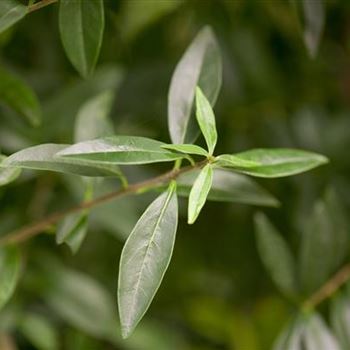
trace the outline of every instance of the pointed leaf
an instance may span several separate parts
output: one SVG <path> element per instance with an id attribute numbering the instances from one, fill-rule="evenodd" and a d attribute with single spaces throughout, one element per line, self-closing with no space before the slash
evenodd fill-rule
<path id="1" fill-rule="evenodd" d="M 168 144 L 163 146 L 162 147 L 162 148 L 177 152 L 188 154 L 193 154 L 203 156 L 207 157 L 208 153 L 206 150 L 199 146 L 191 144 Z"/>
<path id="2" fill-rule="evenodd" d="M 198 130 L 193 117 L 193 108 L 195 89 L 197 85 L 203 90 L 203 92 L 213 106 L 216 100 L 221 86 L 222 78 L 222 65 L 220 51 L 215 36 L 210 27 L 204 27 L 195 38 L 182 57 L 176 68 L 171 81 L 168 98 L 168 123 L 172 142 L 176 144 L 187 143 L 191 143 L 198 136 Z"/>
<path id="3" fill-rule="evenodd" d="M 212 155 L 216 145 L 217 141 L 217 133 L 215 120 L 215 116 L 210 103 L 199 87 L 196 87 L 196 115 L 199 126 L 204 137 L 206 141 L 208 149 L 210 155 Z"/>
<path id="4" fill-rule="evenodd" d="M 207 200 L 229 202 L 242 203 L 256 205 L 270 206 L 274 207 L 279 206 L 279 201 L 261 187 L 250 178 L 244 175 L 238 174 L 232 172 L 213 168 L 213 179 L 211 188 L 208 195 Z M 180 175 L 177 179 L 177 193 L 181 196 L 188 197 L 195 181 L 199 174 L 200 170 L 196 170 Z"/>
<path id="5" fill-rule="evenodd" d="M 23 81 L 19 78 L 6 71 L 2 68 L 0 68 L 0 102 L 4 103 L 9 107 L 17 112 L 22 116 L 30 123 L 34 126 L 37 126 L 41 121 L 41 110 L 39 102 L 37 97 L 32 89 Z"/>
<path id="6" fill-rule="evenodd" d="M 241 172 L 252 176 L 269 178 L 289 176 L 301 173 L 312 169 L 328 162 L 327 158 L 321 155 L 315 153 L 294 149 L 255 149 L 235 154 L 231 160 L 225 155 L 224 163 L 222 166 L 230 168 L 232 167 L 235 171 Z"/>
<path id="7" fill-rule="evenodd" d="M 27 13 L 27 7 L 17 1 L 13 0 L 1 0 L 0 3 L 0 33 L 4 31 L 17 22 L 23 18 Z"/>
<path id="8" fill-rule="evenodd" d="M 170 261 L 174 245 L 178 218 L 178 206 L 174 183 L 172 184 L 167 192 L 160 195 L 146 210 L 139 220 L 126 242 L 121 255 L 118 288 L 118 299 L 119 311 L 122 329 L 122 334 L 124 338 L 130 335 L 147 310 L 159 287 Z"/>
<path id="9" fill-rule="evenodd" d="M 302 350 L 302 338 L 304 330 L 304 320 L 299 316 L 291 320 L 283 330 L 279 337 L 277 339 L 273 347 L 273 350 Z"/>
<path id="10" fill-rule="evenodd" d="M 181 155 L 167 151 L 161 147 L 166 144 L 155 140 L 142 137 L 130 136 L 112 136 L 104 138 L 78 143 L 59 152 L 60 159 L 68 159 L 71 161 L 87 161 L 91 164 L 145 164 L 149 163 L 173 161 L 184 157 Z"/>
<path id="11" fill-rule="evenodd" d="M 201 171 L 195 181 L 192 188 L 189 196 L 188 209 L 188 223 L 193 224 L 197 218 L 206 201 L 209 192 L 212 184 L 213 174 L 213 170 L 211 165 L 207 164 Z"/>
<path id="12" fill-rule="evenodd" d="M 339 268 L 345 257 L 348 251 L 349 239 L 349 231 L 345 213 L 334 192 L 330 190 L 328 190 L 323 200 L 316 203 L 305 231 L 302 236 L 300 256 L 300 276 L 303 288 L 306 293 L 312 293 L 318 288 Z"/>
<path id="13" fill-rule="evenodd" d="M 331 322 L 332 328 L 338 340 L 342 350 L 350 349 L 350 317 L 349 319 L 350 311 L 350 296 L 344 293 L 338 295 L 332 300 L 331 307 Z"/>
<path id="14" fill-rule="evenodd" d="M 112 135 L 114 134 L 113 126 L 108 117 L 111 110 L 113 99 L 113 92 L 109 90 L 94 97 L 87 102 L 80 108 L 76 119 L 75 128 L 75 135 L 74 139 L 76 143 Z"/>
<path id="15" fill-rule="evenodd" d="M 294 296 L 298 293 L 298 288 L 296 274 L 296 262 L 286 242 L 269 221 L 265 215 L 259 212 L 255 217 L 256 233 L 257 245 L 260 256 L 265 267 L 270 274 L 272 279 L 280 290 L 288 296 Z"/>
<path id="16" fill-rule="evenodd" d="M 247 160 L 234 155 L 228 154 L 223 154 L 216 157 L 215 158 L 215 164 L 219 166 L 219 167 L 236 168 L 240 169 L 241 168 L 252 168 L 256 167 L 260 165 L 259 162 Z"/>
<path id="17" fill-rule="evenodd" d="M 61 38 L 65 51 L 72 64 L 84 78 L 92 73 L 97 62 L 102 42 L 104 29 L 104 7 L 103 0 L 85 1 L 87 0 L 60 0 L 59 15 L 59 26 Z"/>
<path id="18" fill-rule="evenodd" d="M 55 157 L 59 151 L 66 149 L 70 145 L 50 144 L 44 144 L 25 149 L 13 154 L 0 163 L 0 168 L 14 167 L 18 168 L 40 170 L 44 170 L 88 176 L 117 176 L 119 173 L 119 169 L 115 164 L 102 163 L 94 163 L 83 160 L 73 160 Z"/>
<path id="19" fill-rule="evenodd" d="M 6 156 L 0 155 L 0 186 L 3 186 L 8 184 L 12 182 L 18 178 L 21 172 L 21 169 L 15 168 L 1 168 L 1 163 L 5 158 L 6 160 Z"/>
<path id="20" fill-rule="evenodd" d="M 5 305 L 10 298 L 14 292 L 19 277 L 20 265 L 20 257 L 17 247 L 6 247 L 0 248 L 0 309 Z"/>

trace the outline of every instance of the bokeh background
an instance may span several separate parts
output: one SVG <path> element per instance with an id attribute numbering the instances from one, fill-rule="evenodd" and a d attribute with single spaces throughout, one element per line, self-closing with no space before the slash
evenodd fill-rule
<path id="1" fill-rule="evenodd" d="M 94 74 L 85 80 L 78 75 L 65 56 L 58 33 L 57 3 L 33 13 L 0 35 L 0 61 L 24 80 L 38 93 L 43 111 L 43 124 L 35 128 L 28 126 L 15 113 L 0 106 L 0 146 L 2 153 L 9 154 L 26 147 L 45 142 L 72 143 L 75 117 L 80 106 L 91 97 L 109 88 L 115 92 L 115 100 L 111 116 L 117 133 L 144 136 L 168 142 L 167 117 L 167 95 L 171 77 L 177 62 L 198 31 L 205 25 L 211 25 L 220 44 L 223 60 L 223 85 L 215 109 L 219 135 L 218 152 L 234 152 L 259 147 L 298 147 L 324 154 L 330 158 L 330 164 L 307 173 L 290 178 L 258 181 L 283 203 L 277 210 L 235 204 L 208 202 L 195 225 L 186 225 L 186 200 L 181 201 L 181 216 L 173 259 L 157 295 L 135 334 L 127 341 L 121 341 L 117 324 L 116 292 L 119 256 L 125 239 L 154 194 L 125 198 L 104 206 L 93 212 L 87 238 L 79 252 L 73 256 L 66 246 L 56 246 L 52 229 L 23 245 L 25 264 L 19 285 L 10 303 L 0 312 L 0 329 L 22 349 L 46 349 L 44 340 L 57 336 L 60 349 L 208 350 L 213 349 L 268 350 L 293 312 L 293 306 L 276 290 L 257 253 L 252 215 L 259 210 L 265 212 L 296 251 L 306 222 L 315 202 L 330 184 L 337 189 L 343 205 L 350 210 L 349 114 L 350 88 L 350 1 L 330 0 L 325 3 L 326 19 L 317 54 L 312 58 L 303 41 L 303 21 L 294 3 L 280 0 L 212 0 L 170 1 L 136 0 L 132 1 L 106 0 L 106 28 L 100 57 Z M 47 172 L 26 172 L 14 184 L 0 188 L 0 234 L 42 217 L 55 210 L 69 207 L 81 199 L 79 181 L 73 176 L 64 176 Z M 166 167 L 143 166 L 125 169 L 133 181 L 153 176 Z M 112 181 L 106 183 L 101 191 L 115 188 L 118 184 Z M 104 324 L 109 324 L 116 335 L 104 334 Z"/>

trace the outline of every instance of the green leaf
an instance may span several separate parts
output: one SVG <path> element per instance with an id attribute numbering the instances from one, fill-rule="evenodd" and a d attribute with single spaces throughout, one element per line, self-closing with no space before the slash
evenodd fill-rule
<path id="1" fill-rule="evenodd" d="M 213 174 L 213 170 L 211 165 L 207 164 L 201 171 L 195 181 L 192 188 L 189 196 L 188 209 L 188 223 L 193 224 L 197 218 L 206 201 L 209 192 L 212 184 Z"/>
<path id="2" fill-rule="evenodd" d="M 289 322 L 275 342 L 274 347 L 273 345 L 273 350 L 302 350 L 302 339 L 304 328 L 304 319 L 301 316 L 295 317 Z"/>
<path id="3" fill-rule="evenodd" d="M 241 172 L 253 176 L 271 178 L 288 176 L 298 174 L 312 169 L 328 162 L 328 159 L 324 156 L 315 153 L 294 149 L 255 149 L 235 154 L 230 158 L 226 155 L 220 156 L 217 158 L 225 160 L 222 166 L 230 168 L 232 167 L 235 171 Z M 217 166 L 220 166 L 220 162 L 218 162 Z"/>
<path id="4" fill-rule="evenodd" d="M 97 62 L 102 43 L 104 28 L 104 7 L 103 0 L 85 1 L 87 0 L 60 0 L 59 15 L 59 26 L 61 38 L 65 51 L 72 64 L 84 78 L 92 73 Z"/>
<path id="5" fill-rule="evenodd" d="M 172 183 L 167 192 L 163 193 L 151 203 L 139 220 L 126 242 L 121 255 L 118 286 L 118 302 L 123 338 L 128 337 L 145 314 L 160 285 L 171 259 L 176 233 L 178 217 L 178 206 L 175 188 L 175 184 Z"/>
<path id="6" fill-rule="evenodd" d="M 208 153 L 206 150 L 199 146 L 191 144 L 169 144 L 162 146 L 162 148 L 181 153 L 187 154 L 191 154 L 203 156 L 207 157 Z"/>
<path id="7" fill-rule="evenodd" d="M 340 293 L 332 301 L 331 305 L 330 316 L 332 328 L 338 340 L 342 350 L 350 349 L 350 326 L 349 328 L 350 322 L 349 318 L 350 308 L 350 295 L 344 293 Z"/>
<path id="8" fill-rule="evenodd" d="M 113 99 L 113 91 L 108 90 L 94 97 L 87 102 L 80 108 L 76 119 L 75 128 L 75 135 L 74 139 L 76 143 L 112 135 L 114 134 L 113 126 L 108 117 L 111 110 Z"/>
<path id="9" fill-rule="evenodd" d="M 41 110 L 39 102 L 37 97 L 32 89 L 23 81 L 2 68 L 0 68 L 0 101 L 17 112 L 22 116 L 29 122 L 34 126 L 40 125 L 41 120 Z"/>
<path id="10" fill-rule="evenodd" d="M 244 168 L 252 168 L 256 167 L 260 165 L 258 162 L 249 160 L 243 159 L 234 155 L 228 154 L 223 154 L 216 157 L 215 158 L 215 164 L 220 167 L 233 168 L 237 168 L 239 169 L 243 167 Z"/>
<path id="11" fill-rule="evenodd" d="M 216 145 L 217 141 L 217 132 L 216 128 L 215 117 L 210 103 L 199 87 L 196 87 L 196 114 L 197 120 L 203 135 L 206 141 L 208 149 L 210 155 L 212 155 Z"/>
<path id="12" fill-rule="evenodd" d="M 58 228 L 56 236 L 56 240 L 57 244 L 66 243 L 70 247 L 73 254 L 75 254 L 79 249 L 86 235 L 88 227 L 88 220 L 87 213 L 76 213 L 70 215 L 66 217 Z"/>
<path id="13" fill-rule="evenodd" d="M 166 150 L 162 148 L 165 144 L 159 141 L 142 137 L 130 136 L 112 136 L 104 138 L 78 143 L 63 150 L 58 153 L 61 159 L 70 159 L 70 161 L 87 161 L 91 164 L 114 164 L 145 164 L 159 162 L 173 161 L 177 159 L 183 158 L 183 156 Z"/>
<path id="14" fill-rule="evenodd" d="M 28 13 L 27 9 L 28 8 L 17 1 L 13 0 L 1 0 L 0 3 L 0 33 L 4 31 L 14 24 L 20 20 Z"/>
<path id="15" fill-rule="evenodd" d="M 307 350 L 341 350 L 338 343 L 336 339 L 329 329 L 326 324 L 323 320 L 320 315 L 314 313 L 308 318 L 305 329 L 304 336 L 304 345 Z"/>
<path id="16" fill-rule="evenodd" d="M 42 170 L 54 171 L 58 172 L 74 174 L 85 176 L 118 176 L 119 172 L 119 169 L 116 165 L 108 163 L 95 163 L 84 160 L 72 160 L 60 157 L 61 158 L 56 157 L 57 153 L 67 148 L 70 145 L 50 144 L 44 144 L 42 145 L 34 146 L 20 151 L 10 156 L 0 163 L 0 167 L 11 167 L 27 169 Z"/>
<path id="17" fill-rule="evenodd" d="M 279 206 L 279 201 L 275 198 L 250 178 L 247 176 L 220 169 L 213 168 L 213 179 L 211 188 L 208 195 L 207 200 L 240 203 L 275 207 Z M 188 172 L 181 175 L 177 178 L 177 191 L 178 195 L 188 197 L 195 180 L 199 174 L 200 170 L 193 170 L 195 171 Z"/>
<path id="18" fill-rule="evenodd" d="M 312 59 L 316 56 L 322 34 L 324 26 L 325 20 L 324 0 L 303 0 L 302 5 L 303 5 L 304 19 L 304 42 L 310 56 Z"/>
<path id="19" fill-rule="evenodd" d="M 21 173 L 21 169 L 13 168 L 1 168 L 1 162 L 6 159 L 6 156 L 0 155 L 0 186 L 3 186 L 8 184 L 12 182 L 18 178 Z"/>
<path id="20" fill-rule="evenodd" d="M 0 248 L 0 309 L 5 305 L 10 298 L 14 292 L 19 277 L 20 267 L 20 255 L 18 249 L 15 247 L 10 246 L 6 247 Z"/>
<path id="21" fill-rule="evenodd" d="M 298 291 L 296 272 L 296 262 L 286 242 L 273 226 L 265 215 L 259 212 L 255 217 L 257 247 L 262 261 L 265 267 L 270 274 L 273 281 L 280 290 L 288 296 L 294 297 Z"/>
<path id="22" fill-rule="evenodd" d="M 38 314 L 30 313 L 21 318 L 19 328 L 21 332 L 37 350 L 54 350 L 59 349 L 59 337 L 58 333 L 52 324 L 46 319 L 42 316 Z"/>
<path id="23" fill-rule="evenodd" d="M 198 129 L 192 116 L 195 91 L 196 86 L 200 87 L 212 105 L 214 105 L 220 89 L 222 80 L 222 65 L 220 51 L 214 34 L 210 27 L 204 27 L 195 38 L 182 57 L 176 68 L 171 81 L 168 98 L 168 118 L 169 130 L 172 142 L 176 144 L 191 143 L 198 135 Z"/>
<path id="24" fill-rule="evenodd" d="M 349 231 L 345 213 L 335 194 L 332 190 L 328 190 L 323 200 L 316 203 L 305 231 L 302 236 L 300 255 L 300 277 L 303 289 L 308 294 L 312 293 L 322 285 L 341 265 L 348 251 L 349 239 Z"/>

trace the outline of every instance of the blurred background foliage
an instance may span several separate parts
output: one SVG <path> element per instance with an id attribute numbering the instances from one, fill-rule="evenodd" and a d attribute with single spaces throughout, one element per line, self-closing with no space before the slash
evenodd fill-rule
<path id="1" fill-rule="evenodd" d="M 0 150 L 6 155 L 35 144 L 50 142 L 72 143 L 75 119 L 80 106 L 90 98 L 107 89 L 114 89 L 115 99 L 111 116 L 117 133 L 151 137 L 168 142 L 167 120 L 167 94 L 172 73 L 183 52 L 201 27 L 210 24 L 218 37 L 224 64 L 223 86 L 215 108 L 219 134 L 218 152 L 234 152 L 257 147 L 295 147 L 319 152 L 330 158 L 330 165 L 291 178 L 258 181 L 282 202 L 279 209 L 266 209 L 226 203 L 208 203 L 196 224 L 189 227 L 184 218 L 180 221 L 173 259 L 162 285 L 144 320 L 130 340 L 122 341 L 119 334 L 116 305 L 117 269 L 123 242 L 153 195 L 149 194 L 114 201 L 93 211 L 88 236 L 79 252 L 73 256 L 66 246 L 55 246 L 54 229 L 22 245 L 24 264 L 15 295 L 0 313 L 1 349 L 39 349 L 67 349 L 82 350 L 117 349 L 152 350 L 173 349 L 206 350 L 213 349 L 268 350 L 293 312 L 293 307 L 275 288 L 258 255 L 252 218 L 257 210 L 264 210 L 295 252 L 315 202 L 330 184 L 335 188 L 346 211 L 350 210 L 349 114 L 350 88 L 350 2 L 329 0 L 325 4 L 325 24 L 317 56 L 311 58 L 303 42 L 303 24 L 298 13 L 298 1 L 262 0 L 201 0 L 179 1 L 133 0 L 105 0 L 106 24 L 101 53 L 95 72 L 85 80 L 79 76 L 66 58 L 59 39 L 57 3 L 35 11 L 0 35 L 0 65 L 26 82 L 38 94 L 41 107 L 42 123 L 34 128 L 2 104 L 0 108 Z M 56 210 L 68 207 L 80 201 L 82 196 L 77 177 L 44 172 L 25 172 L 14 184 L 0 188 L 0 235 Z M 133 181 L 153 176 L 165 167 L 142 166 L 125 170 Z M 116 181 L 105 181 L 101 192 L 118 186 Z M 186 204 L 183 200 L 180 211 L 185 218 Z"/>

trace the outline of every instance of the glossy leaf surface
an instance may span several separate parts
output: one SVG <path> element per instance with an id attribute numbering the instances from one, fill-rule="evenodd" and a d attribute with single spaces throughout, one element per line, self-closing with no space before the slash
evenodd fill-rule
<path id="1" fill-rule="evenodd" d="M 4 31 L 17 22 L 23 18 L 27 13 L 27 7 L 15 0 L 1 0 L 0 3 L 0 33 Z"/>
<path id="2" fill-rule="evenodd" d="M 191 144 L 169 144 L 162 146 L 162 148 L 173 151 L 188 154 L 192 154 L 196 155 L 205 156 L 205 158 L 208 154 L 208 152 L 206 150 L 199 146 Z"/>

